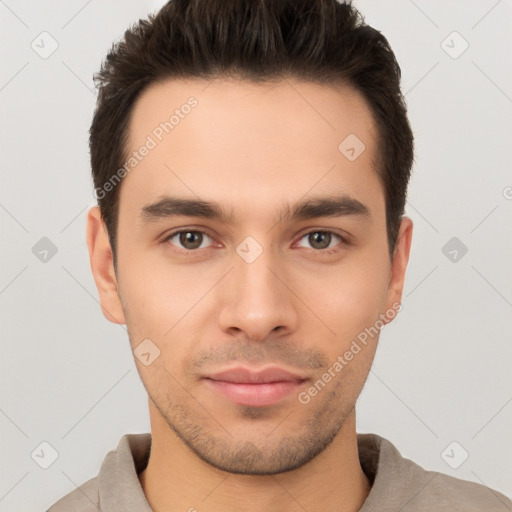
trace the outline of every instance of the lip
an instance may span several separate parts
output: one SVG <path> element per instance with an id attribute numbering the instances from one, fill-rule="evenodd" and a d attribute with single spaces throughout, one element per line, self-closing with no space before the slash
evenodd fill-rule
<path id="1" fill-rule="evenodd" d="M 203 378 L 204 382 L 217 392 L 221 393 L 229 400 L 239 405 L 258 407 L 273 405 L 284 399 L 300 387 L 306 378 L 280 367 L 268 367 L 256 370 L 245 367 L 236 367 L 208 375 Z"/>

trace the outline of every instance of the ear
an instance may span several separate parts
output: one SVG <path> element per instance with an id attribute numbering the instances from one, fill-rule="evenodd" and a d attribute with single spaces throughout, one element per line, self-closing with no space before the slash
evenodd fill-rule
<path id="1" fill-rule="evenodd" d="M 401 303 L 403 289 L 405 278 L 406 269 L 409 259 L 413 228 L 413 223 L 411 219 L 407 217 L 403 217 L 401 222 L 393 255 L 390 278 L 386 300 L 386 311 L 394 310 L 396 314 L 397 310 L 396 305 Z M 390 318 L 384 323 L 389 323 L 394 317 Z"/>
<path id="2" fill-rule="evenodd" d="M 89 253 L 90 263 L 93 275 L 99 294 L 102 311 L 105 317 L 113 323 L 122 324 L 126 323 L 118 291 L 118 284 L 113 263 L 113 256 L 107 229 L 98 206 L 94 206 L 89 211 L 87 217 L 87 242 Z"/>

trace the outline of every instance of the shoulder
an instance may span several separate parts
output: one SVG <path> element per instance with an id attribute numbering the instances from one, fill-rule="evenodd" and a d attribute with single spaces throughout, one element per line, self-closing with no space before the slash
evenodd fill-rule
<path id="1" fill-rule="evenodd" d="M 481 484 L 453 477 L 443 473 L 426 470 L 411 460 L 404 457 L 390 441 L 374 434 L 358 434 L 358 441 L 361 464 L 365 472 L 373 481 L 373 486 L 361 512 L 377 510 L 405 510 L 417 512 L 429 511 L 444 512 L 512 512 L 512 501 L 502 493 Z"/>
<path id="2" fill-rule="evenodd" d="M 45 512 L 97 512 L 100 510 L 99 503 L 99 498 L 97 478 L 96 477 L 89 480 L 72 491 L 60 499 Z"/>
<path id="3" fill-rule="evenodd" d="M 62 498 L 45 512 L 91 512 L 119 510 L 150 510 L 137 475 L 144 469 L 147 463 L 151 444 L 151 436 L 148 432 L 143 434 L 125 434 L 120 440 L 116 449 L 109 451 L 103 460 L 97 476 L 87 481 Z"/>
<path id="4" fill-rule="evenodd" d="M 438 510 L 443 510 L 457 512 L 503 512 L 512 511 L 512 501 L 500 492 L 481 484 L 453 477 L 442 473 L 425 470 L 418 466 L 412 473 L 412 477 L 424 483 L 424 488 L 417 488 L 417 494 L 411 498 L 411 502 L 417 506 L 419 510 L 426 510 L 433 506 Z"/>

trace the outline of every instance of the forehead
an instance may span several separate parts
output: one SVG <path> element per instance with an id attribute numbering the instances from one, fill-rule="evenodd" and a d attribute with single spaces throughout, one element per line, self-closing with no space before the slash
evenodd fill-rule
<path id="1" fill-rule="evenodd" d="M 374 121 L 366 102 L 357 90 L 347 85 L 323 85 L 286 78 L 276 82 L 258 84 L 244 80 L 218 78 L 210 81 L 195 79 L 184 80 L 169 79 L 151 85 L 143 91 L 133 107 L 128 128 L 130 146 L 137 143 L 140 136 L 157 131 L 160 125 L 170 121 L 172 134 L 179 137 L 179 125 L 192 124 L 197 136 L 202 135 L 198 129 L 202 126 L 209 132 L 214 125 L 217 129 L 215 136 L 222 137 L 225 133 L 237 142 L 248 135 L 261 137 L 281 143 L 295 135 L 310 136 L 312 140 L 316 138 L 333 137 L 334 142 L 344 134 L 353 133 L 371 144 L 373 136 Z M 183 122 L 188 117 L 191 121 Z"/>
<path id="2" fill-rule="evenodd" d="M 248 81 L 231 79 L 201 80 L 173 80 L 152 84 L 143 92 L 134 105 L 128 127 L 127 156 L 139 153 L 138 160 L 124 179 L 121 206 L 124 196 L 140 204 L 165 193 L 209 197 L 214 194 L 217 201 L 239 200 L 253 202 L 260 196 L 262 206 L 285 196 L 290 200 L 303 196 L 311 190 L 318 192 L 333 192 L 333 188 L 356 197 L 372 191 L 382 194 L 376 170 L 376 130 L 370 110 L 361 94 L 349 86 L 329 86 L 288 79 L 273 83 L 256 84 Z"/>

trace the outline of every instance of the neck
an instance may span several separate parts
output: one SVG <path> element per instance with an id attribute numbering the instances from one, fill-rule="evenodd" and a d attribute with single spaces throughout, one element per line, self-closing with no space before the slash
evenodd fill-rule
<path id="1" fill-rule="evenodd" d="M 280 474 L 264 476 L 239 475 L 225 472 L 211 466 L 192 453 L 152 408 L 150 402 L 152 441 L 150 457 L 146 469 L 138 475 L 147 500 L 154 512 L 192 511 L 207 510 L 213 512 L 243 510 L 248 512 L 265 510 L 271 512 L 289 512 L 298 510 L 356 512 L 361 508 L 370 490 L 371 486 L 361 467 L 358 452 L 354 409 L 335 438 L 325 450 L 312 460 L 300 468 Z"/>

